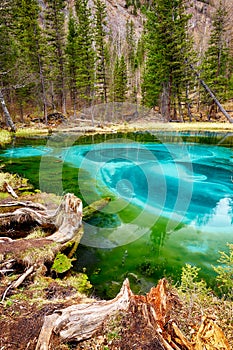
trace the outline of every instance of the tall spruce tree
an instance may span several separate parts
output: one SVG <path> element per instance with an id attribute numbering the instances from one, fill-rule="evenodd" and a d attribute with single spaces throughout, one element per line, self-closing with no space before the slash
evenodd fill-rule
<path id="1" fill-rule="evenodd" d="M 45 47 L 39 22 L 40 7 L 37 0 L 16 0 L 17 8 L 17 25 L 14 31 L 16 32 L 20 58 L 19 59 L 20 68 L 24 77 L 21 76 L 22 83 L 22 87 L 17 89 L 17 95 L 21 103 L 21 113 L 23 118 L 23 104 L 29 102 L 37 103 L 36 100 L 42 102 L 44 115 L 45 120 L 47 117 L 47 105 L 44 68 L 43 63 L 43 55 L 45 52 Z M 32 98 L 37 95 L 36 99 Z"/>
<path id="2" fill-rule="evenodd" d="M 77 54 L 77 58 L 76 62 L 77 66 L 77 77 L 76 84 L 80 98 L 86 105 L 90 105 L 94 98 L 95 62 L 95 52 L 93 46 L 94 37 L 92 24 L 91 13 L 90 9 L 88 6 L 88 0 L 76 0 L 76 8 L 78 24 L 77 29 L 77 39 L 76 44 Z"/>
<path id="3" fill-rule="evenodd" d="M 120 58 L 118 56 L 115 63 L 113 81 L 113 101 L 116 102 L 124 102 L 126 98 L 127 86 L 127 69 L 125 61 L 123 54 Z"/>
<path id="4" fill-rule="evenodd" d="M 46 64 L 47 66 L 47 76 L 50 82 L 50 90 L 51 104 L 54 110 L 58 105 L 60 109 L 61 107 L 63 113 L 66 114 L 66 86 L 65 63 L 65 40 L 66 36 L 65 31 L 65 18 L 64 13 L 66 5 L 66 0 L 46 0 L 45 19 L 45 31 L 48 48 Z"/>
<path id="5" fill-rule="evenodd" d="M 19 52 L 17 38 L 14 31 L 17 26 L 15 19 L 17 7 L 13 0 L 3 0 L 0 5 L 0 40 L 1 44 L 0 47 L 0 103 L 2 107 L 4 117 L 4 121 L 9 128 L 13 131 L 17 130 L 16 129 L 7 105 L 10 101 L 15 100 L 15 88 L 18 82 L 17 76 L 19 67 L 18 62 L 19 56 L 20 58 Z"/>
<path id="6" fill-rule="evenodd" d="M 106 24 L 107 26 L 106 17 L 107 16 L 106 9 L 106 5 L 100 0 L 95 0 L 94 5 L 95 3 L 95 36 L 96 60 L 96 84 L 101 98 L 101 102 L 107 103 L 108 95 L 108 83 L 107 85 L 108 77 L 108 52 L 106 42 Z"/>
<path id="7" fill-rule="evenodd" d="M 192 42 L 189 38 L 187 31 L 188 23 L 190 17 L 185 12 L 185 0 L 154 0 L 149 11 L 148 10 L 146 29 L 147 29 L 146 42 L 147 58 L 143 86 L 143 91 L 144 103 L 150 107 L 160 104 L 162 114 L 165 119 L 169 120 L 177 117 L 177 113 L 181 108 L 181 104 L 187 98 L 185 93 L 189 79 L 191 79 L 191 72 L 189 64 L 190 63 L 192 48 Z"/>
<path id="8" fill-rule="evenodd" d="M 67 57 L 68 73 L 68 77 L 70 93 L 73 108 L 74 112 L 74 116 L 76 116 L 77 104 L 77 88 L 76 84 L 77 78 L 77 58 L 78 60 L 77 46 L 76 44 L 78 32 L 77 31 L 77 21 L 74 17 L 71 11 L 69 15 L 68 30 L 67 40 L 66 53 Z"/>
<path id="9" fill-rule="evenodd" d="M 202 72 L 201 76 L 203 79 L 212 90 L 221 102 L 227 99 L 229 91 L 229 86 L 230 78 L 232 75 L 232 70 L 231 68 L 232 62 L 226 40 L 227 12 L 225 6 L 221 0 L 215 13 L 213 21 L 213 28 L 211 32 L 208 49 L 205 53 L 203 62 L 202 67 Z M 210 107 L 209 115 L 215 114 L 216 110 L 216 106 L 209 96 L 203 92 L 204 100 Z"/>

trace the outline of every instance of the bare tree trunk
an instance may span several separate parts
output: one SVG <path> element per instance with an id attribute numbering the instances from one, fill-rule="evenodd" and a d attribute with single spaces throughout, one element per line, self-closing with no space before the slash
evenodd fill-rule
<path id="1" fill-rule="evenodd" d="M 213 100 L 219 108 L 220 110 L 223 114 L 228 120 L 231 123 L 233 123 L 233 119 L 231 117 L 224 108 L 218 100 L 212 91 L 205 83 L 201 78 L 200 81 L 201 84 L 209 94 L 212 98 Z"/>
<path id="2" fill-rule="evenodd" d="M 212 91 L 204 81 L 200 78 L 200 74 L 193 69 L 195 68 L 191 65 L 190 66 L 194 71 L 200 83 L 208 93 L 219 108 L 219 109 L 228 120 L 231 123 L 233 123 L 233 119 L 231 117 L 224 108 L 218 100 L 214 93 Z"/>
<path id="3" fill-rule="evenodd" d="M 6 123 L 7 126 L 10 127 L 11 131 L 16 132 L 16 128 L 11 117 L 5 102 L 5 101 L 1 88 L 0 91 L 0 101 L 3 111 Z"/>

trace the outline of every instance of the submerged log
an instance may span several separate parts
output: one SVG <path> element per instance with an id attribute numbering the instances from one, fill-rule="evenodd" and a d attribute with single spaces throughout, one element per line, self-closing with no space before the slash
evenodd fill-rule
<path id="1" fill-rule="evenodd" d="M 223 333 L 213 321 L 210 326 L 207 316 L 203 321 L 198 332 L 194 335 L 192 343 L 187 339 L 178 327 L 173 319 L 171 319 L 170 312 L 173 307 L 177 307 L 177 296 L 175 296 L 167 289 L 167 283 L 165 279 L 160 280 L 156 288 L 152 288 L 149 293 L 145 296 L 134 295 L 130 288 L 128 278 L 123 283 L 122 287 L 118 295 L 114 299 L 107 301 L 95 301 L 92 303 L 72 305 L 62 310 L 59 310 L 51 315 L 45 317 L 37 343 L 36 350 L 48 350 L 50 346 L 51 337 L 53 333 L 59 336 L 63 342 L 75 341 L 79 342 L 87 339 L 94 335 L 101 327 L 107 318 L 117 312 L 122 311 L 137 314 L 139 321 L 143 319 L 145 324 L 150 327 L 161 349 L 168 350 L 190 350 L 213 349 L 230 350 L 229 345 Z"/>

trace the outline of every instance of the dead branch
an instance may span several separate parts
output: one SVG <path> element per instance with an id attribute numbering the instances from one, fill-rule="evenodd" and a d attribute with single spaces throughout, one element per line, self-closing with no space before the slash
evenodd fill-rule
<path id="1" fill-rule="evenodd" d="M 3 294 L 1 302 L 3 302 L 9 290 L 14 288 L 18 288 L 24 281 L 33 271 L 34 270 L 34 266 L 32 266 L 26 270 L 20 277 L 8 286 Z"/>
<path id="2" fill-rule="evenodd" d="M 24 201 L 26 202 L 20 201 L 12 201 L 14 202 L 0 203 L 0 207 L 16 207 L 20 206 L 25 207 L 29 207 L 41 210 L 47 210 L 47 208 L 43 205 L 39 203 L 37 203 L 30 201 Z M 1 219 L 1 215 L 0 217 Z"/>
<path id="3" fill-rule="evenodd" d="M 4 182 L 3 186 L 4 190 L 8 192 L 13 198 L 18 198 L 18 196 L 11 186 L 6 182 Z"/>

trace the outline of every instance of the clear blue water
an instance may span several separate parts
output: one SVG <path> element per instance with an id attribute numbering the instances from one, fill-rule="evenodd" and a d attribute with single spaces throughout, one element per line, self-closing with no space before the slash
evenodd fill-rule
<path id="1" fill-rule="evenodd" d="M 77 268 L 87 267 L 92 281 L 101 295 L 111 296 L 125 276 L 130 275 L 136 289 L 144 290 L 165 274 L 178 275 L 181 267 L 187 262 L 201 267 L 205 277 L 213 275 L 212 265 L 216 265 L 219 250 L 226 250 L 226 242 L 233 243 L 233 152 L 231 147 L 224 147 L 220 145 L 202 144 L 181 139 L 171 142 L 160 137 L 159 142 L 136 142 L 126 138 L 116 138 L 96 144 L 64 144 L 54 147 L 52 141 L 43 146 L 26 146 L 7 149 L 0 154 L 2 159 L 20 160 L 39 158 L 39 181 L 42 191 L 53 187 L 53 192 L 60 194 L 65 190 L 63 185 L 65 174 L 62 175 L 64 161 L 73 169 L 74 179 L 67 178 L 66 181 L 73 181 L 84 201 L 88 204 L 106 195 L 110 195 L 112 199 L 110 205 L 85 225 L 85 232 L 78 253 Z"/>

